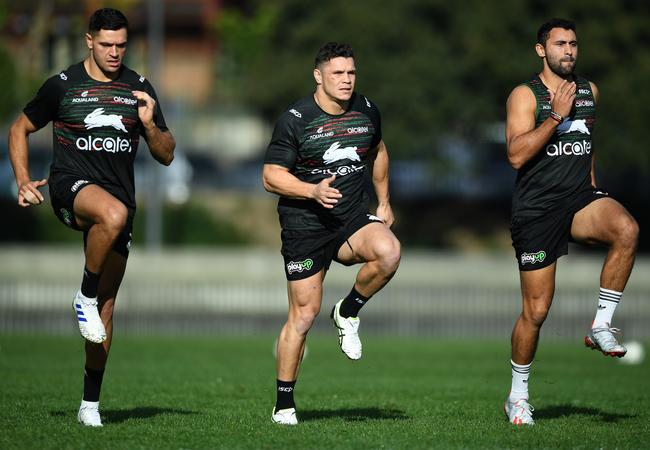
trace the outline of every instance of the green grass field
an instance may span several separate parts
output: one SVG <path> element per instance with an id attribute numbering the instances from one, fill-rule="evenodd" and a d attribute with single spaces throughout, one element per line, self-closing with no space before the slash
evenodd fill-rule
<path id="1" fill-rule="evenodd" d="M 309 339 L 309 351 L 295 392 L 300 423 L 297 427 L 282 427 L 271 423 L 270 414 L 274 401 L 274 379 L 273 338 L 173 337 L 119 337 L 115 341 L 103 387 L 102 404 L 103 429 L 88 429 L 75 423 L 82 384 L 82 340 L 74 337 L 0 336 L 0 448 L 90 448 L 94 449 L 183 448 L 373 449 L 378 448 L 648 448 L 650 444 L 650 363 L 629 367 L 582 347 L 580 342 L 547 343 L 542 340 L 531 376 L 531 402 L 535 407 L 536 426 L 517 429 L 506 422 L 502 407 L 510 385 L 509 342 L 462 342 L 364 337 L 364 358 L 356 363 L 347 360 L 338 348 L 334 332 L 331 337 L 317 336 Z"/>

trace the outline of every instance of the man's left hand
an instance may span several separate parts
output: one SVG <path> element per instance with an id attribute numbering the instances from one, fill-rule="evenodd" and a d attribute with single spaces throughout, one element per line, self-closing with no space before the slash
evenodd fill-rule
<path id="1" fill-rule="evenodd" d="M 154 126 L 153 120 L 156 102 L 149 94 L 143 91 L 132 91 L 133 95 L 135 96 L 138 101 L 138 115 L 140 120 L 145 128 L 148 129 Z"/>

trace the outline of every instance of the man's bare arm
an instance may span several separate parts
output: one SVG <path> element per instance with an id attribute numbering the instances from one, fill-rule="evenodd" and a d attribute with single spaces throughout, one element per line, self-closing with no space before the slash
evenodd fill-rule
<path id="1" fill-rule="evenodd" d="M 38 188 L 48 183 L 46 179 L 34 181 L 31 180 L 29 173 L 28 155 L 29 151 L 29 143 L 28 138 L 30 134 L 38 130 L 24 113 L 21 113 L 11 126 L 8 139 L 8 151 L 15 177 L 16 183 L 18 190 L 18 205 L 26 207 L 32 204 L 39 204 L 45 199 Z"/>
<path id="2" fill-rule="evenodd" d="M 551 116 L 545 120 L 539 127 L 535 128 L 535 120 L 536 100 L 532 91 L 526 85 L 521 85 L 513 90 L 507 101 L 506 140 L 508 159 L 513 168 L 519 169 L 539 152 L 543 146 L 554 134 L 559 122 Z M 563 117 L 568 116 L 575 100 L 576 88 L 575 83 L 563 81 L 555 94 L 551 92 L 551 107 L 553 111 Z"/>
<path id="3" fill-rule="evenodd" d="M 342 196 L 338 190 L 329 186 L 335 179 L 334 175 L 328 178 L 323 179 L 317 184 L 313 184 L 301 181 L 286 168 L 282 166 L 274 164 L 265 164 L 263 170 L 263 182 L 265 189 L 269 192 L 295 199 L 313 199 L 327 209 L 332 209 Z"/>

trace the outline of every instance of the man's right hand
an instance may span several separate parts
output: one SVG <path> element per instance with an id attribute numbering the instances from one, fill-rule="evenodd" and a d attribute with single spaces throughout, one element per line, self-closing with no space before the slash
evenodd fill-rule
<path id="1" fill-rule="evenodd" d="M 555 93 L 549 89 L 551 107 L 553 111 L 565 118 L 569 116 L 573 107 L 576 95 L 576 89 L 577 87 L 575 82 L 568 82 L 567 80 L 563 80 L 558 86 Z"/>
<path id="2" fill-rule="evenodd" d="M 330 187 L 330 184 L 335 181 L 336 176 L 332 175 L 331 177 L 323 179 L 318 184 L 314 185 L 312 192 L 312 198 L 324 207 L 331 210 L 342 196 L 337 188 Z"/>
<path id="3" fill-rule="evenodd" d="M 25 182 L 19 185 L 18 196 L 18 204 L 22 207 L 27 207 L 31 205 L 37 205 L 43 202 L 44 198 L 38 188 L 47 184 L 47 179 L 43 179 L 38 181 L 31 181 Z"/>

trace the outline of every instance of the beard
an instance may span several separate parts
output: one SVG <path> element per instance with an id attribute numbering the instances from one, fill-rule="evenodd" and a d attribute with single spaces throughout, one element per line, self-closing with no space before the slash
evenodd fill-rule
<path id="1" fill-rule="evenodd" d="M 552 59 L 547 56 L 547 61 L 548 65 L 552 72 L 559 76 L 564 78 L 574 73 L 576 65 L 576 61 L 574 58 L 568 59 L 566 57 L 559 59 Z M 573 63 L 567 66 L 562 64 L 563 62 L 567 62 L 569 61 Z"/>
<path id="2" fill-rule="evenodd" d="M 96 65 L 106 74 L 117 73 L 121 70 L 122 64 L 122 60 L 120 60 L 120 62 L 117 68 L 111 66 L 105 61 L 93 53 L 91 53 L 93 59 Z"/>

